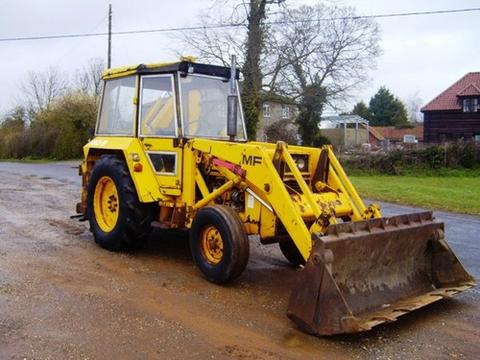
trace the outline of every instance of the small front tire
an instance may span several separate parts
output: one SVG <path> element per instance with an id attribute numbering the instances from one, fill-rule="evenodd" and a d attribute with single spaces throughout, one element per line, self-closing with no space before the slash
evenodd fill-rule
<path id="1" fill-rule="evenodd" d="M 284 256 L 289 262 L 292 266 L 297 267 L 305 265 L 305 260 L 298 249 L 293 241 L 294 240 L 289 239 L 288 240 L 280 242 L 279 245 L 281 251 Z"/>
<path id="2" fill-rule="evenodd" d="M 197 266 L 208 280 L 214 283 L 221 284 L 229 282 L 238 277 L 244 270 L 247 264 L 249 255 L 249 244 L 248 237 L 243 224 L 237 213 L 231 207 L 220 205 L 214 205 L 205 207 L 199 210 L 194 218 L 190 232 L 190 247 L 193 258 Z"/>

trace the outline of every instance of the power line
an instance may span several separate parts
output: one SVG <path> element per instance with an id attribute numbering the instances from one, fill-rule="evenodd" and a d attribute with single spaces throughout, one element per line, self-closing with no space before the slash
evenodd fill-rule
<path id="1" fill-rule="evenodd" d="M 84 39 L 76 41 L 73 41 L 73 46 L 69 47 L 69 49 L 64 53 L 61 56 L 55 63 L 59 63 L 62 62 L 67 55 L 70 55 L 76 51 L 78 51 L 81 45 L 82 46 L 83 45 L 85 40 Z M 100 26 L 104 24 L 108 17 L 108 15 L 106 15 L 93 27 L 89 30 L 92 32 L 96 31 Z"/>
<path id="2" fill-rule="evenodd" d="M 337 17 L 321 19 L 298 20 L 286 21 L 276 21 L 266 22 L 267 25 L 273 25 L 293 23 L 315 22 L 330 21 L 367 19 L 376 18 L 387 18 L 413 16 L 461 13 L 473 12 L 480 11 L 480 8 L 466 8 L 464 9 L 438 10 L 436 11 L 411 12 L 367 15 L 343 17 Z M 217 29 L 244 26 L 244 23 L 227 23 L 225 24 L 217 24 L 198 26 L 149 29 L 124 31 L 115 31 L 111 33 L 114 35 L 121 35 L 136 34 L 153 33 L 170 32 L 187 31 L 211 29 Z M 96 33 L 88 33 L 66 34 L 49 35 L 39 36 L 20 37 L 0 38 L 0 42 L 26 41 L 33 40 L 42 40 L 87 37 L 95 37 L 108 35 L 108 32 L 98 32 Z"/>
<path id="3" fill-rule="evenodd" d="M 386 14 L 366 15 L 349 17 L 339 18 L 333 18 L 329 20 L 358 19 L 379 18 L 402 17 L 408 16 L 429 15 L 443 14 L 460 13 L 480 11 L 480 8 L 466 8 L 464 9 L 438 10 L 432 11 L 422 11 L 414 12 L 398 13 Z"/>

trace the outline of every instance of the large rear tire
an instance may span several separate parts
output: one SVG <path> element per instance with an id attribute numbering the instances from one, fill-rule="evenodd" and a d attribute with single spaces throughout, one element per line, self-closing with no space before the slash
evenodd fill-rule
<path id="1" fill-rule="evenodd" d="M 190 246 L 193 259 L 200 270 L 209 281 L 220 284 L 230 282 L 239 276 L 244 270 L 247 264 L 249 255 L 249 244 L 248 237 L 243 224 L 237 213 L 232 208 L 222 205 L 215 205 L 202 208 L 197 213 L 193 221 L 190 233 Z"/>
<path id="2" fill-rule="evenodd" d="M 130 250 L 140 246 L 150 233 L 153 210 L 152 205 L 140 203 L 134 185 L 127 167 L 124 161 L 115 155 L 103 155 L 96 161 L 89 179 L 87 201 L 87 217 L 96 243 L 107 250 L 116 251 Z"/>

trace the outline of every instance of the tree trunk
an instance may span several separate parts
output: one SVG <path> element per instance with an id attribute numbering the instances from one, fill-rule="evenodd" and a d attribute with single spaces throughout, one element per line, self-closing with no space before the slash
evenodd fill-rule
<path id="1" fill-rule="evenodd" d="M 251 0 L 249 4 L 250 9 L 248 19 L 248 29 L 246 46 L 247 50 L 246 57 L 243 69 L 244 79 L 242 90 L 242 95 L 243 107 L 247 130 L 248 139 L 255 139 L 259 117 L 261 104 L 260 99 L 260 92 L 262 85 L 262 73 L 260 67 L 260 56 L 263 48 L 264 40 L 264 31 L 263 22 L 266 16 L 265 11 L 267 0 Z"/>

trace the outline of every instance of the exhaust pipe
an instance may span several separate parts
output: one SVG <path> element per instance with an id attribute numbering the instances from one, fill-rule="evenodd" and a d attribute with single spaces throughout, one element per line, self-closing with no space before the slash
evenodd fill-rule
<path id="1" fill-rule="evenodd" d="M 230 87 L 230 93 L 227 99 L 227 133 L 230 141 L 234 141 L 237 133 L 237 119 L 238 99 L 236 89 L 236 80 L 235 82 L 236 74 L 236 56 L 231 54 L 231 60 L 230 79 L 229 83 Z"/>

